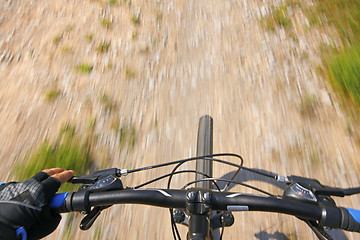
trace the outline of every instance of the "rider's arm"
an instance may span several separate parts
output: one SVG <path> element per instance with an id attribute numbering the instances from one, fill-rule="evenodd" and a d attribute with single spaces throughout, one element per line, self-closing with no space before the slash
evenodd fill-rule
<path id="1" fill-rule="evenodd" d="M 0 240 L 15 239 L 39 239 L 49 234 L 55 230 L 61 220 L 61 216 L 49 208 L 49 203 L 59 188 L 61 184 L 67 181 L 74 175 L 74 171 L 58 168 L 44 170 L 38 173 L 34 177 L 22 182 L 12 182 L 0 185 Z"/>

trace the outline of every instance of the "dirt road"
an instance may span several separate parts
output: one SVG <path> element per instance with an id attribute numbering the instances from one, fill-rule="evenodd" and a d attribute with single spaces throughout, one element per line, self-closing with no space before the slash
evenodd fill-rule
<path id="1" fill-rule="evenodd" d="M 351 135 L 353 128 L 352 123 L 341 110 L 334 94 L 317 70 L 320 65 L 319 46 L 337 39 L 328 31 L 309 28 L 305 17 L 298 7 L 291 8 L 292 32 L 279 28 L 269 33 L 260 24 L 261 16 L 266 16 L 279 1 L 246 0 L 242 1 L 125 1 L 114 5 L 94 0 L 5 0 L 0 3 L 0 125 L 0 158 L 2 162 L 1 173 L 8 178 L 16 162 L 20 161 L 28 150 L 34 148 L 45 138 L 55 139 L 61 125 L 67 122 L 75 123 L 79 132 L 85 132 L 89 119 L 96 119 L 95 131 L 98 136 L 97 148 L 107 154 L 110 166 L 133 168 L 193 156 L 195 151 L 197 125 L 200 115 L 209 114 L 214 118 L 214 152 L 237 152 L 244 157 L 246 166 L 265 169 L 285 175 L 298 174 L 316 178 L 328 184 L 345 187 L 359 185 L 357 174 L 360 166 L 356 161 L 359 154 L 358 145 Z M 78 222 L 70 223 L 64 220 L 59 229 L 48 239 L 63 239 L 69 232 L 72 239 L 167 239 L 172 238 L 168 210 L 145 207 L 117 206 L 103 213 L 90 232 L 77 231 Z M 302 223 L 295 218 L 276 214 L 236 213 L 234 227 L 225 231 L 224 239 L 290 239 L 315 239 L 314 234 Z M 114 122 L 121 125 L 131 124 L 137 130 L 134 148 L 121 149 L 117 133 L 111 129 Z M 161 170 L 125 177 L 124 183 L 130 186 L 165 172 Z M 341 203 L 359 207 L 358 198 L 351 198 Z M 355 239 L 357 235 L 338 233 L 338 239 Z M 229 170 L 218 165 L 215 172 L 219 177 Z M 54 89 L 60 94 L 54 99 L 45 96 Z M 108 102 L 99 100 L 105 93 Z M 175 181 L 184 184 L 184 178 Z M 154 185 L 164 187 L 165 182 Z M 106 104 L 113 106 L 110 112 Z"/>

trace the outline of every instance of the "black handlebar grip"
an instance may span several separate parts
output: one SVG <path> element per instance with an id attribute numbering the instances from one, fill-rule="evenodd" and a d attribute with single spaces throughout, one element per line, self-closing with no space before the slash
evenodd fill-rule
<path id="1" fill-rule="evenodd" d="M 50 208 L 54 208 L 56 212 L 61 213 L 77 211 L 78 212 L 87 211 L 85 212 L 90 212 L 89 197 L 89 192 L 85 191 L 81 191 L 83 192 L 72 192 L 56 194 L 55 196 L 50 203 Z"/>
<path id="2" fill-rule="evenodd" d="M 348 230 L 346 231 L 360 232 L 360 211 L 358 210 L 353 209 L 349 208 L 344 208 L 340 207 L 339 209 L 340 209 L 342 217 L 341 225 L 341 229 Z"/>
<path id="3" fill-rule="evenodd" d="M 60 213 L 66 213 L 71 212 L 71 209 L 68 209 L 65 202 L 63 204 L 56 208 L 55 207 L 55 212 Z"/>
<path id="4" fill-rule="evenodd" d="M 360 232 L 360 211 L 355 209 L 331 206 L 326 206 L 328 207 L 323 208 L 322 215 L 322 217 L 320 221 L 320 225 L 330 227 L 330 228 L 343 229 L 347 231 Z"/>

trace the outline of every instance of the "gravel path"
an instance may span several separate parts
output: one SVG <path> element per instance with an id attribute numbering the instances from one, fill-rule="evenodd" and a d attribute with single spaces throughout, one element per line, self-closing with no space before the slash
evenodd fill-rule
<path id="1" fill-rule="evenodd" d="M 360 166 L 356 161 L 359 152 L 356 140 L 351 134 L 353 127 L 351 122 L 341 110 L 334 94 L 317 70 L 320 65 L 319 50 L 321 44 L 328 44 L 335 38 L 329 29 L 309 28 L 305 17 L 297 6 L 289 9 L 293 26 L 291 31 L 279 28 L 269 33 L 260 24 L 261 16 L 267 15 L 280 2 L 261 0 L 227 1 L 202 0 L 192 1 L 133 1 L 112 6 L 96 0 L 5 0 L 0 3 L 0 125 L 0 157 L 2 164 L 1 172 L 7 180 L 15 162 L 46 138 L 54 139 L 62 124 L 69 122 L 77 125 L 77 131 L 85 133 L 88 120 L 96 118 L 95 132 L 98 136 L 97 150 L 107 154 L 110 166 L 132 168 L 194 156 L 198 118 L 205 113 L 214 117 L 214 152 L 237 152 L 244 157 L 246 166 L 265 169 L 285 175 L 298 174 L 316 178 L 325 183 L 342 187 L 359 185 L 357 174 Z M 73 239 L 170 239 L 171 233 L 168 210 L 135 206 L 118 206 L 105 211 L 89 232 L 80 232 L 77 228 L 78 222 L 69 224 L 75 232 Z M 276 214 L 237 213 L 235 225 L 225 231 L 224 239 L 302 239 L 315 239 L 314 234 L 302 223 L 295 218 Z M 134 148 L 119 148 L 119 136 L 111 127 L 114 123 L 135 126 L 137 135 Z M 129 186 L 166 172 L 159 170 L 124 178 L 124 183 Z M 62 239 L 71 228 L 63 221 L 60 228 L 49 238 Z M 81 73 L 75 67 L 81 63 L 87 63 L 93 66 L 91 73 Z M 46 100 L 45 94 L 52 89 L 60 90 L 60 96 L 53 101 Z M 109 111 L 99 99 L 105 93 L 114 107 Z M 360 206 L 357 198 L 339 201 L 352 207 Z M 218 165 L 214 171 L 219 177 L 231 170 Z M 355 239 L 355 234 L 336 233 L 339 239 Z M 110 43 L 108 51 L 101 52 L 98 47 L 102 43 Z M 185 183 L 183 178 L 175 178 L 175 183 L 180 185 Z M 153 186 L 164 187 L 166 183 L 159 183 Z M 265 189 L 274 190 L 261 182 Z"/>

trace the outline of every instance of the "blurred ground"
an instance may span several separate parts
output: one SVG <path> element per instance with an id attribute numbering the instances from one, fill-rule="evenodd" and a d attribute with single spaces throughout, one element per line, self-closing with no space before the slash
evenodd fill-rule
<path id="1" fill-rule="evenodd" d="M 193 156 L 195 152 L 197 126 L 199 117 L 209 113 L 214 119 L 214 152 L 236 152 L 244 157 L 246 166 L 263 169 L 285 175 L 297 174 L 317 178 L 323 183 L 341 187 L 359 185 L 357 157 L 359 153 L 358 143 L 352 134 L 355 130 L 352 121 L 342 111 L 334 94 L 317 70 L 320 65 L 319 50 L 321 45 L 336 41 L 336 35 L 329 29 L 307 29 L 307 20 L 299 9 L 292 8 L 292 34 L 279 27 L 273 32 L 266 32 L 259 22 L 278 1 L 255 0 L 233 1 L 135 1 L 110 4 L 93 0 L 2 0 L 0 4 L 0 130 L 0 157 L 2 164 L 0 171 L 4 180 L 8 179 L 15 163 L 46 138 L 54 139 L 62 124 L 68 121 L 77 126 L 77 131 L 86 133 L 88 122 L 96 118 L 95 131 L 98 137 L 97 148 L 111 167 L 132 168 Z M 89 232 L 80 232 L 77 228 L 78 222 L 67 224 L 66 219 L 49 239 L 62 239 L 71 230 L 73 239 L 171 239 L 170 221 L 167 210 L 135 206 L 118 206 L 106 211 Z M 281 239 L 315 239 L 314 234 L 302 223 L 295 218 L 276 214 L 236 213 L 235 226 L 225 231 L 224 239 Z M 136 140 L 134 147 L 121 148 L 113 124 L 135 126 Z M 130 186 L 165 172 L 158 170 L 124 178 L 124 184 Z M 355 196 L 346 200 L 339 199 L 340 205 L 359 207 L 359 201 Z M 229 170 L 218 165 L 215 170 L 218 177 L 226 174 Z M 338 239 L 355 239 L 357 234 L 339 234 Z M 90 71 L 77 69 L 78 64 L 88 65 Z M 50 90 L 57 90 L 54 98 L 48 96 Z M 165 187 L 165 182 L 153 186 Z M 175 181 L 184 184 L 184 178 Z"/>

